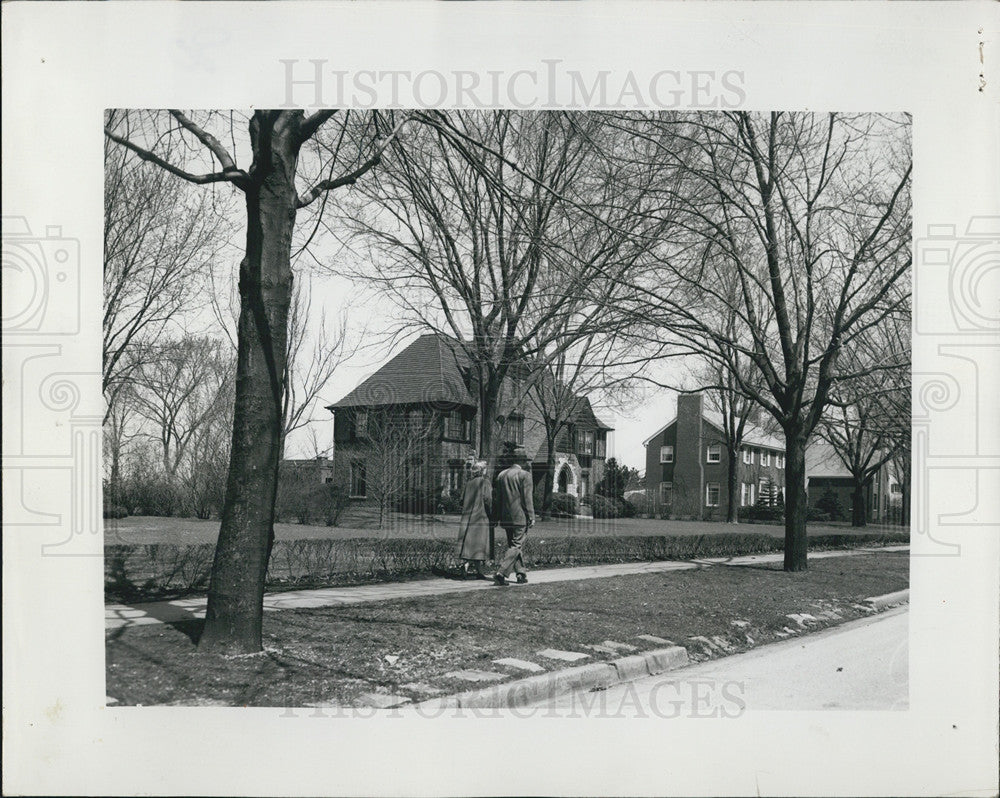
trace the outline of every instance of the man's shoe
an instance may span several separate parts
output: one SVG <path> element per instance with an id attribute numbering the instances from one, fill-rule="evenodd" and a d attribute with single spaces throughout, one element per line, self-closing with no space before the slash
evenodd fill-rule
<path id="1" fill-rule="evenodd" d="M 528 583 L 528 579 L 526 574 L 520 573 L 522 574 L 517 574 L 516 579 L 517 584 L 524 584 Z"/>
<path id="2" fill-rule="evenodd" d="M 508 583 L 506 577 L 498 572 L 494 574 L 493 579 L 497 586 L 506 586 Z"/>

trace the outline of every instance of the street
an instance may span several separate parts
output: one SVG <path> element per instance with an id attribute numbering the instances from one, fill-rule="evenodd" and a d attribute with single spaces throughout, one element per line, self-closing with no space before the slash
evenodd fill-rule
<path id="1" fill-rule="evenodd" d="M 746 711 L 769 710 L 895 710 L 908 708 L 908 612 L 905 606 L 813 634 L 768 645 L 752 651 L 625 683 L 598 693 L 570 693 L 537 705 L 560 715 L 592 715 L 670 717 L 735 717 Z"/>

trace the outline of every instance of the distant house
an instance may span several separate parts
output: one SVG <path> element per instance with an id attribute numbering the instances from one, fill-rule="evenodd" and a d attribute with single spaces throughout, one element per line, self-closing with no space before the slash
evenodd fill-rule
<path id="1" fill-rule="evenodd" d="M 843 509 L 844 517 L 836 520 L 850 520 L 855 486 L 854 479 L 832 445 L 823 441 L 817 441 L 810 444 L 806 451 L 806 471 L 808 502 L 809 508 L 817 508 L 823 500 L 836 502 Z M 902 494 L 901 485 L 895 480 L 888 465 L 883 465 L 863 489 L 867 521 L 879 523 L 899 516 Z"/>
<path id="2" fill-rule="evenodd" d="M 377 477 L 385 481 L 387 469 L 397 469 L 392 476 L 402 482 L 404 490 L 439 495 L 463 489 L 470 461 L 477 451 L 477 386 L 471 363 L 458 342 L 448 336 L 431 333 L 420 336 L 342 399 L 327 408 L 334 414 L 334 469 L 337 480 L 350 486 L 350 496 L 357 501 L 373 501 Z M 607 434 L 612 428 L 597 418 L 587 398 L 582 396 L 577 414 L 556 440 L 554 489 L 586 499 L 603 475 Z M 499 444 L 508 443 L 524 447 L 533 463 L 532 470 L 537 484 L 543 476 L 548 455 L 542 418 L 529 400 L 501 399 L 499 415 L 504 419 Z M 395 419 L 392 427 L 397 438 L 387 463 L 380 453 L 380 440 L 386 418 Z M 513 378 L 504 395 L 514 396 Z M 398 442 L 402 430 L 410 442 Z"/>
<path id="3" fill-rule="evenodd" d="M 302 459 L 283 459 L 281 465 L 281 476 L 283 480 L 291 479 L 304 482 L 314 482 L 318 484 L 333 483 L 334 466 L 332 460 L 322 456 L 318 456 L 314 458 Z"/>
<path id="4" fill-rule="evenodd" d="M 658 513 L 669 512 L 674 518 L 725 519 L 728 508 L 728 478 L 729 468 L 722 417 L 705 410 L 702 394 L 683 394 L 678 397 L 677 415 L 645 440 L 646 456 L 645 486 L 653 509 Z M 784 496 L 785 453 L 783 440 L 751 424 L 747 423 L 737 464 L 738 502 L 743 507 L 753 506 L 763 497 L 764 503 L 773 504 Z"/>

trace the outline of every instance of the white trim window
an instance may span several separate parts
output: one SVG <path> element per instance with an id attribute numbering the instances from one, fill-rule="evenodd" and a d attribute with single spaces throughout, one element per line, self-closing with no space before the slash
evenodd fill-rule
<path id="1" fill-rule="evenodd" d="M 785 466 L 785 455 L 782 453 L 776 453 L 775 458 L 775 467 L 780 470 L 783 470 Z"/>
<path id="2" fill-rule="evenodd" d="M 672 505 L 672 482 L 661 482 L 659 485 L 659 497 L 661 506 Z"/>
<path id="3" fill-rule="evenodd" d="M 766 450 L 762 450 L 760 453 L 760 462 L 761 466 L 770 466 L 770 452 Z"/>
<path id="4" fill-rule="evenodd" d="M 674 462 L 674 445 L 665 445 L 660 447 L 660 457 L 659 461 L 661 464 L 672 463 Z"/>
<path id="5" fill-rule="evenodd" d="M 753 453 L 750 448 L 744 447 L 742 451 L 743 461 L 744 464 L 751 465 L 753 462 Z"/>
<path id="6" fill-rule="evenodd" d="M 720 487 L 719 483 L 706 483 L 706 493 L 705 502 L 707 507 L 718 507 L 720 498 Z"/>
<path id="7" fill-rule="evenodd" d="M 754 483 L 750 483 L 748 486 L 749 490 L 749 499 L 748 506 L 754 506 L 756 502 L 755 489 Z"/>
<path id="8" fill-rule="evenodd" d="M 711 444 L 707 446 L 706 459 L 706 463 L 719 463 L 721 460 L 721 444 Z"/>
<path id="9" fill-rule="evenodd" d="M 748 492 L 748 487 L 745 482 L 741 482 L 740 505 L 744 507 L 747 506 Z"/>

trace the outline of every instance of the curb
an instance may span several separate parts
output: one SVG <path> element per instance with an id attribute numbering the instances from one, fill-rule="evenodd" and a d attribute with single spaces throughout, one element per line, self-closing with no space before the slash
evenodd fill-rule
<path id="1" fill-rule="evenodd" d="M 684 667 L 689 664 L 687 650 L 679 645 L 620 658 L 607 662 L 595 663 L 538 675 L 495 686 L 428 700 L 413 705 L 421 709 L 476 708 L 508 708 L 519 707 L 549 699 L 568 692 L 608 688 L 619 683 Z"/>
<path id="2" fill-rule="evenodd" d="M 898 591 L 874 597 L 864 598 L 863 604 L 875 610 L 885 609 L 902 604 L 908 603 L 909 597 L 909 588 Z"/>

